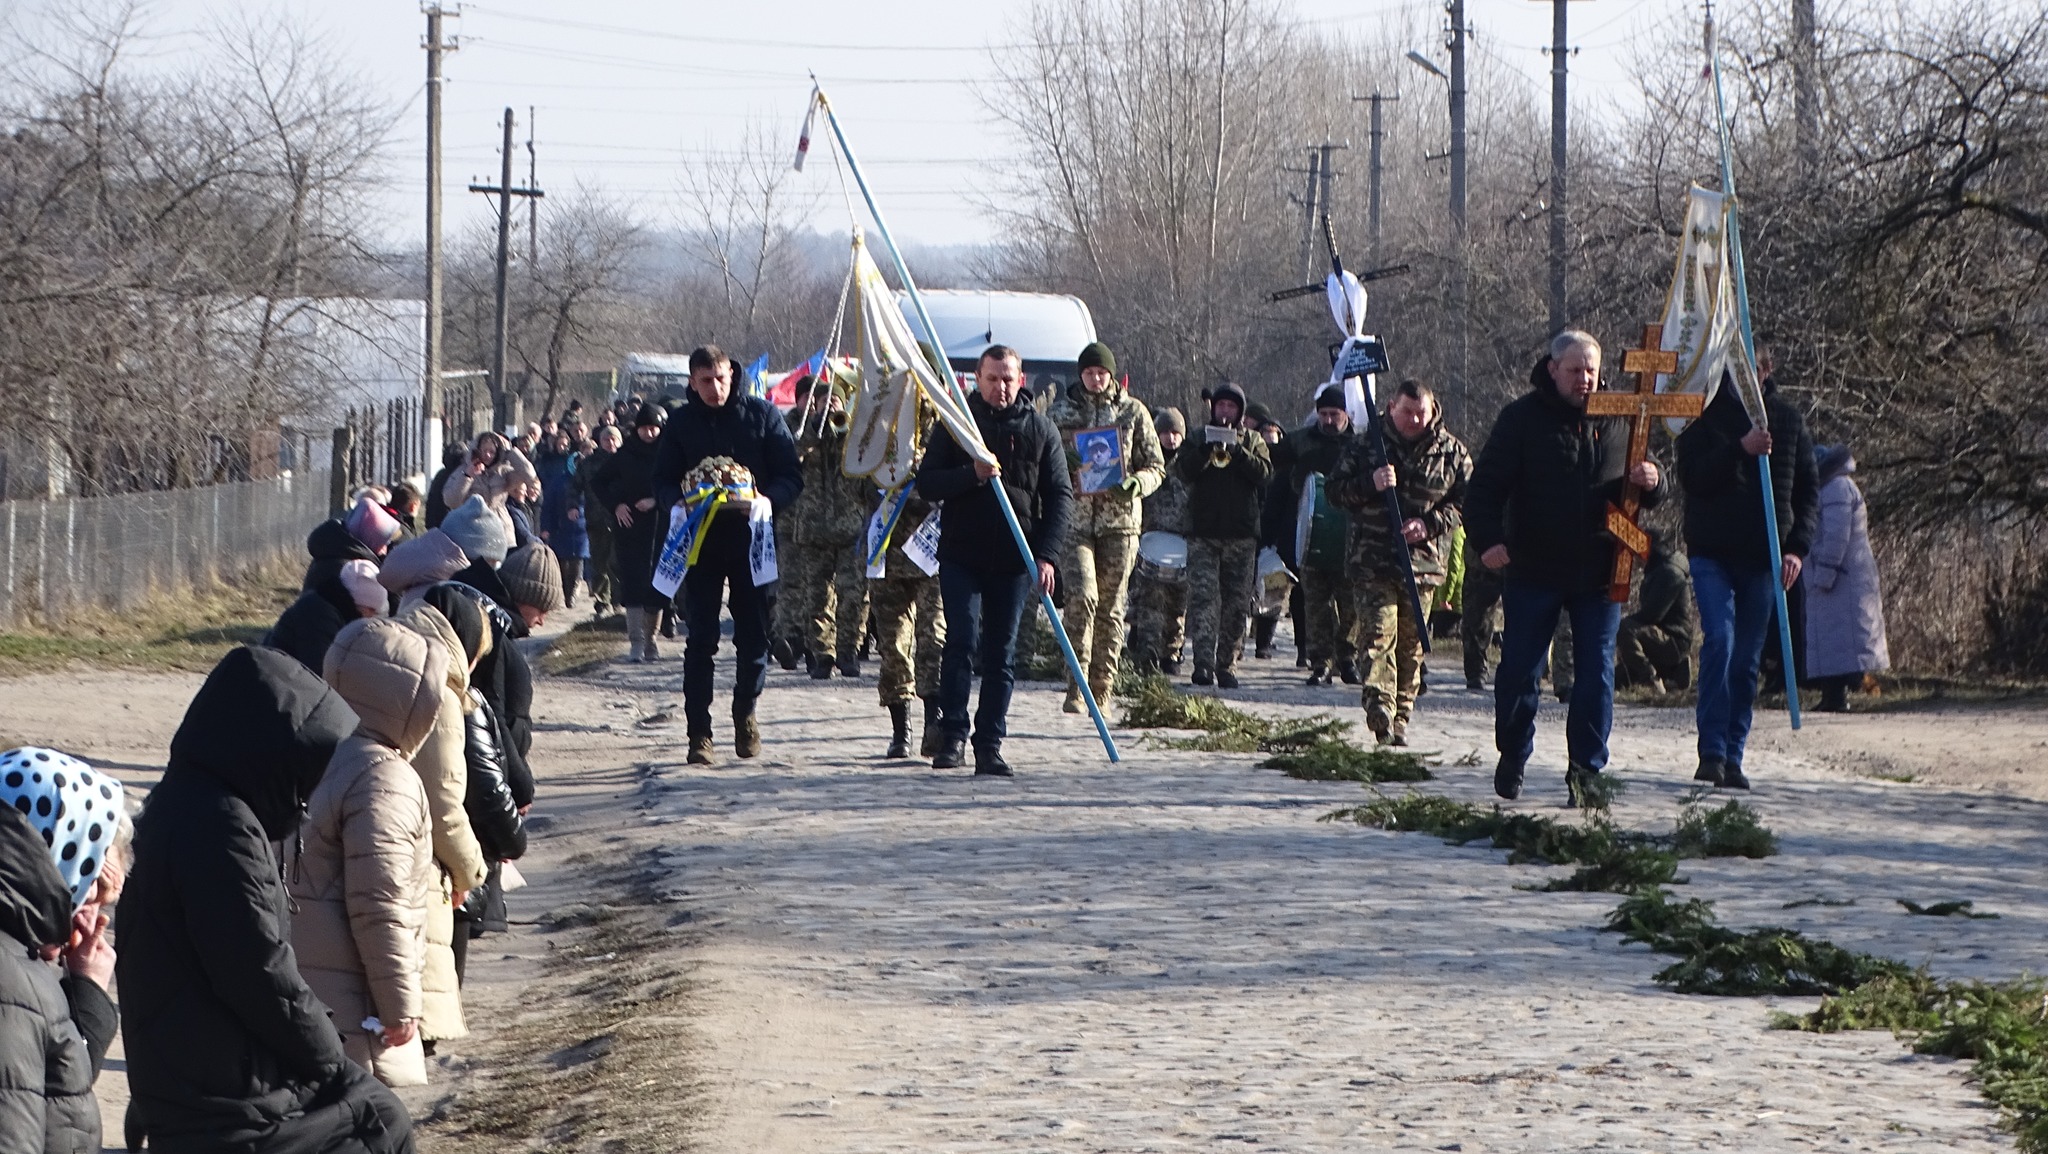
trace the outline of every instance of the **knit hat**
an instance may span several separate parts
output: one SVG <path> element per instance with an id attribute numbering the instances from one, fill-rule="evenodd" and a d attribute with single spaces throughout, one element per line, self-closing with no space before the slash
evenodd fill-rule
<path id="1" fill-rule="evenodd" d="M 1186 435 L 1186 418 L 1177 407 L 1167 406 L 1156 411 L 1154 420 L 1156 432 L 1160 434 L 1171 432 Z"/>
<path id="2" fill-rule="evenodd" d="M 545 546 L 532 544 L 507 554 L 497 574 L 515 603 L 535 609 L 545 614 L 559 611 L 565 607 L 558 562 L 552 551 Z"/>
<path id="3" fill-rule="evenodd" d="M 1244 416 L 1248 421 L 1255 421 L 1261 425 L 1274 423 L 1269 411 L 1262 403 L 1253 402 L 1245 405 L 1243 410 Z"/>
<path id="4" fill-rule="evenodd" d="M 1104 368 L 1113 378 L 1117 372 L 1115 357 L 1110 349 L 1100 341 L 1094 341 L 1083 347 L 1077 359 L 1077 371 L 1095 367 Z"/>
<path id="5" fill-rule="evenodd" d="M 1201 399 L 1212 404 L 1221 400 L 1230 400 L 1239 407 L 1240 416 L 1245 414 L 1247 403 L 1246 394 L 1242 387 L 1234 383 L 1227 382 L 1212 389 L 1204 389 L 1201 393 Z"/>
<path id="6" fill-rule="evenodd" d="M 343 564 L 338 578 L 358 608 L 373 610 L 380 616 L 389 605 L 387 590 L 380 584 L 378 567 L 370 562 L 355 558 Z"/>
<path id="7" fill-rule="evenodd" d="M 646 426 L 662 427 L 667 420 L 664 411 L 656 405 L 649 403 L 643 403 L 640 407 L 633 423 L 635 428 Z"/>
<path id="8" fill-rule="evenodd" d="M 1330 385 L 1320 390 L 1316 397 L 1314 407 L 1319 410 L 1326 409 L 1348 410 L 1348 405 L 1344 390 L 1340 385 Z"/>
<path id="9" fill-rule="evenodd" d="M 0 805 L 10 805 L 26 817 L 52 851 L 53 860 L 69 891 L 74 911 L 89 898 L 124 816 L 124 795 L 120 782 L 59 751 L 25 746 L 0 754 Z"/>
<path id="10" fill-rule="evenodd" d="M 367 547 L 380 554 L 401 536 L 401 525 L 389 512 L 370 497 L 362 496 L 346 516 L 345 525 L 350 535 Z"/>
<path id="11" fill-rule="evenodd" d="M 510 535 L 503 518 L 485 503 L 481 495 L 473 495 L 459 507 L 450 511 L 439 528 L 472 560 L 481 560 L 495 565 L 503 561 L 511 547 Z"/>

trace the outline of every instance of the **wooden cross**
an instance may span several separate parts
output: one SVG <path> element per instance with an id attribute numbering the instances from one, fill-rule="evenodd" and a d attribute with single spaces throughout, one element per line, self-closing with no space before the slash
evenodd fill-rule
<path id="1" fill-rule="evenodd" d="M 1637 378 L 1634 392 L 1596 392 L 1587 398 L 1587 415 L 1627 417 L 1631 427 L 1621 504 L 1608 503 L 1606 528 L 1618 541 L 1610 585 L 1610 599 L 1616 603 L 1627 603 L 1635 559 L 1648 556 L 1650 542 L 1636 521 L 1642 491 L 1626 475 L 1647 458 L 1651 420 L 1656 417 L 1697 418 L 1704 408 L 1704 398 L 1696 394 L 1656 393 L 1657 376 L 1678 371 L 1677 353 L 1661 349 L 1662 324 L 1645 325 L 1641 348 L 1628 350 L 1624 353 L 1623 372 Z"/>

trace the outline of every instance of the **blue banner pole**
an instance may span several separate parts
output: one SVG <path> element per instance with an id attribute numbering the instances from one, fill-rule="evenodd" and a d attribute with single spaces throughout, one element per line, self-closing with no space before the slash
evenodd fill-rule
<path id="1" fill-rule="evenodd" d="M 967 398 L 950 368 L 950 359 L 884 217 L 871 192 L 832 105 L 819 88 L 816 97 L 825 112 L 837 144 L 894 263 L 897 274 L 940 362 L 937 368 L 958 402 L 965 408 Z M 1038 598 L 1061 648 L 1069 673 L 1081 693 L 1111 764 L 1120 762 L 1120 755 L 1104 717 L 1049 593 L 1040 588 Z M 999 483 L 993 487 L 1005 521 L 1035 583 L 1037 563 L 1004 488 Z"/>
<path id="2" fill-rule="evenodd" d="M 1734 279 L 1742 341 L 1751 364 L 1755 364 L 1755 345 L 1739 221 L 1739 209 L 1732 167 L 1732 146 L 1725 106 L 1717 41 L 1710 32 L 1708 43 L 1716 109 L 1722 191 L 1728 198 L 1727 225 L 1732 275 Z M 1782 578 L 1782 539 L 1777 517 L 1770 454 L 1757 457 L 1769 555 L 1790 726 L 1796 731 L 1802 727 L 1802 715 L 1786 592 Z"/>

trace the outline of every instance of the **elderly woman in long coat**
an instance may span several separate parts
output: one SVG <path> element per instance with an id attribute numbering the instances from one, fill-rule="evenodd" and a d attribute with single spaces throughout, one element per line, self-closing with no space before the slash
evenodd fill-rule
<path id="1" fill-rule="evenodd" d="M 1856 464 L 1846 444 L 1821 447 L 1818 464 L 1821 482 L 1819 519 L 1806 569 L 1806 651 L 1808 680 L 1822 688 L 1822 711 L 1846 712 L 1848 689 L 1861 684 L 1865 675 L 1890 668 L 1879 571 L 1869 540 L 1865 502 L 1853 478 Z"/>

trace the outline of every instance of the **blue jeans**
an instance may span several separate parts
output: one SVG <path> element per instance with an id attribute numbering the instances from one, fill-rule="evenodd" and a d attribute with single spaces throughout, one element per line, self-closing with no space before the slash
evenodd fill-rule
<path id="1" fill-rule="evenodd" d="M 1572 763 L 1598 771 L 1606 766 L 1613 711 L 1614 651 L 1622 607 L 1609 600 L 1605 588 L 1579 593 L 1567 593 L 1508 578 L 1501 589 L 1504 621 L 1501 663 L 1496 676 L 1496 746 L 1504 759 L 1525 764 L 1533 751 L 1540 692 L 1539 680 L 1560 613 L 1570 614 L 1575 672 L 1568 708 L 1566 730 L 1568 754 Z"/>
<path id="2" fill-rule="evenodd" d="M 737 656 L 736 678 L 732 701 L 734 717 L 750 715 L 765 684 L 768 650 L 766 589 L 754 585 L 745 532 L 729 532 L 721 525 L 713 528 L 696 565 L 689 567 L 680 590 L 687 633 L 684 657 L 684 697 L 688 732 L 693 736 L 710 735 L 715 661 L 721 634 L 721 604 L 729 598 L 734 625 L 733 638 Z"/>
<path id="3" fill-rule="evenodd" d="M 1762 566 L 1732 566 L 1710 558 L 1692 557 L 1689 562 L 1702 631 L 1696 715 L 1699 757 L 1741 765 L 1751 725 L 1763 647 L 1774 608 L 1772 581 L 1775 574 Z"/>
<path id="4" fill-rule="evenodd" d="M 938 582 L 947 628 L 939 684 L 942 729 L 949 738 L 965 739 L 969 731 L 967 708 L 972 679 L 978 666 L 983 681 L 973 727 L 973 743 L 977 749 L 998 747 L 1006 735 L 1006 715 L 1013 694 L 1016 639 L 1023 608 L 1031 589 L 1031 576 L 1024 573 L 989 573 L 949 562 L 941 564 Z"/>

